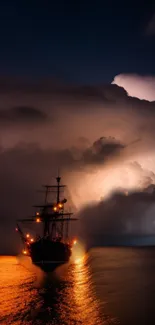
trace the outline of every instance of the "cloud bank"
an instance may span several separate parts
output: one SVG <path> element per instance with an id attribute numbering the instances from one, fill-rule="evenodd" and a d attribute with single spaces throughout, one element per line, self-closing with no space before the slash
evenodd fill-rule
<path id="1" fill-rule="evenodd" d="M 69 185 L 69 193 L 73 207 L 80 216 L 84 229 L 89 229 L 87 237 L 96 238 L 102 238 L 106 232 L 108 236 L 116 234 L 124 234 L 130 229 L 130 234 L 140 233 L 149 234 L 154 233 L 154 201 L 143 197 L 142 190 L 155 182 L 155 152 L 154 148 L 155 102 L 151 101 L 150 92 L 146 100 L 129 96 L 129 90 L 125 84 L 119 85 L 88 86 L 64 85 L 48 81 L 24 81 L 0 80 L 0 89 L 0 193 L 1 197 L 0 206 L 1 217 L 0 221 L 1 229 L 0 247 L 2 251 L 8 252 L 11 246 L 13 252 L 18 252 L 18 242 L 14 233 L 14 226 L 16 218 L 29 216 L 33 211 L 30 206 L 41 199 L 35 191 L 43 183 L 51 182 L 56 174 L 59 167 L 65 183 Z M 135 96 L 139 97 L 140 86 L 135 82 Z M 151 82 L 143 79 L 143 88 L 147 82 L 147 93 Z M 129 192 L 128 198 L 117 192 Z M 152 77 L 152 88 L 155 83 Z M 113 80 L 118 82 L 118 76 Z M 97 229 L 93 227 L 95 221 Z M 138 194 L 129 194 L 133 192 Z M 6 241 L 6 232 L 8 236 Z"/>
<path id="2" fill-rule="evenodd" d="M 120 74 L 115 77 L 112 83 L 124 88 L 127 92 L 129 96 L 136 97 L 143 100 L 151 101 L 155 101 L 155 77 L 149 76 L 140 76 L 136 74 Z"/>

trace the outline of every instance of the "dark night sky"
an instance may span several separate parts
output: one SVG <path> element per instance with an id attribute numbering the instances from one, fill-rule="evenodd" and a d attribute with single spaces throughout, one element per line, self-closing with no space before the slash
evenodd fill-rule
<path id="1" fill-rule="evenodd" d="M 69 1 L 59 0 L 57 2 L 51 1 L 24 1 L 2 0 L 0 3 L 0 42 L 1 46 L 0 55 L 0 75 L 23 75 L 54 77 L 70 82 L 91 83 L 96 83 L 111 82 L 115 75 L 122 73 L 155 74 L 155 67 L 154 63 L 155 51 L 155 24 L 154 20 L 155 6 L 151 5 L 151 1 L 123 1 L 108 1 L 98 0 L 94 1 L 80 0 Z"/>

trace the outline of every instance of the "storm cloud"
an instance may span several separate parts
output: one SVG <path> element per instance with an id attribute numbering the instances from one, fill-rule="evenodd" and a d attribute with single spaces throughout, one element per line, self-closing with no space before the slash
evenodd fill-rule
<path id="1" fill-rule="evenodd" d="M 33 212 L 32 205 L 41 199 L 35 191 L 44 183 L 51 183 L 59 168 L 64 181 L 68 184 L 72 207 L 83 222 L 84 228 L 88 224 L 91 231 L 91 238 L 104 235 L 106 231 L 110 235 L 118 234 L 125 234 L 127 229 L 130 229 L 130 233 L 150 233 L 155 231 L 152 225 L 153 221 L 154 201 L 149 199 L 142 196 L 142 191 L 151 184 L 155 184 L 155 152 L 154 148 L 155 124 L 155 101 L 143 100 L 130 96 L 127 87 L 121 87 L 117 85 L 83 86 L 64 85 L 50 81 L 35 82 L 30 81 L 24 82 L 0 81 L 0 181 L 0 207 L 1 215 L 0 224 L 2 229 L 0 243 L 3 251 L 5 247 L 8 253 L 11 246 L 13 252 L 17 252 L 17 241 L 14 227 L 16 218 L 29 216 Z M 5 240 L 4 228 L 9 240 Z M 128 196 L 123 195 L 125 191 L 129 192 Z M 96 225 L 97 229 L 93 227 L 96 219 Z"/>
<path id="2" fill-rule="evenodd" d="M 155 241 L 154 235 L 155 233 L 155 220 L 154 216 L 155 210 L 155 188 L 153 188 L 151 192 L 149 187 L 144 190 L 134 192 L 122 191 L 113 193 L 110 197 L 105 200 L 102 199 L 100 202 L 91 204 L 83 208 L 80 212 L 81 227 L 80 232 L 81 238 L 87 245 L 89 247 L 96 245 L 131 245 L 134 237 L 134 243 L 140 242 L 142 246 L 150 243 L 149 238 L 152 235 L 152 245 Z"/>
<path id="3" fill-rule="evenodd" d="M 44 113 L 37 109 L 32 107 L 18 106 L 19 107 L 14 107 L 7 110 L 1 110 L 0 113 L 0 122 L 1 124 L 6 126 L 8 123 L 12 123 L 10 124 L 13 125 L 13 123 L 25 123 L 30 122 L 28 123 L 35 122 L 40 122 L 44 121 L 45 123 L 46 115 Z"/>

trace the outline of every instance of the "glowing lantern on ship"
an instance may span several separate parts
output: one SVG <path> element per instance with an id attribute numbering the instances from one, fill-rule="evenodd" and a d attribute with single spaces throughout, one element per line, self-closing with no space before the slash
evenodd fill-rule
<path id="1" fill-rule="evenodd" d="M 61 203 L 59 203 L 58 206 L 59 208 L 63 208 L 63 204 Z"/>
<path id="2" fill-rule="evenodd" d="M 24 249 L 23 252 L 24 255 L 27 255 L 27 250 Z"/>

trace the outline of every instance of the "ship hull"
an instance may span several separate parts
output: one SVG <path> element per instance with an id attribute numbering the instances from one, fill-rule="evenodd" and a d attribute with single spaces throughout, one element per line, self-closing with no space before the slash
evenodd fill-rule
<path id="1" fill-rule="evenodd" d="M 32 260 L 32 263 L 41 269 L 42 271 L 47 272 L 52 272 L 54 271 L 59 267 L 67 263 L 69 261 L 56 262 L 58 261 L 54 262 L 56 261 L 41 261 L 39 262 L 35 260 Z"/>
<path id="2" fill-rule="evenodd" d="M 57 242 L 44 239 L 42 239 L 38 241 L 32 244 L 31 243 L 30 252 L 30 256 L 32 260 L 33 264 L 34 264 L 42 269 L 43 271 L 48 272 L 54 271 L 57 267 L 66 263 L 70 261 L 69 260 L 71 255 L 71 249 L 70 245 L 61 242 Z"/>

